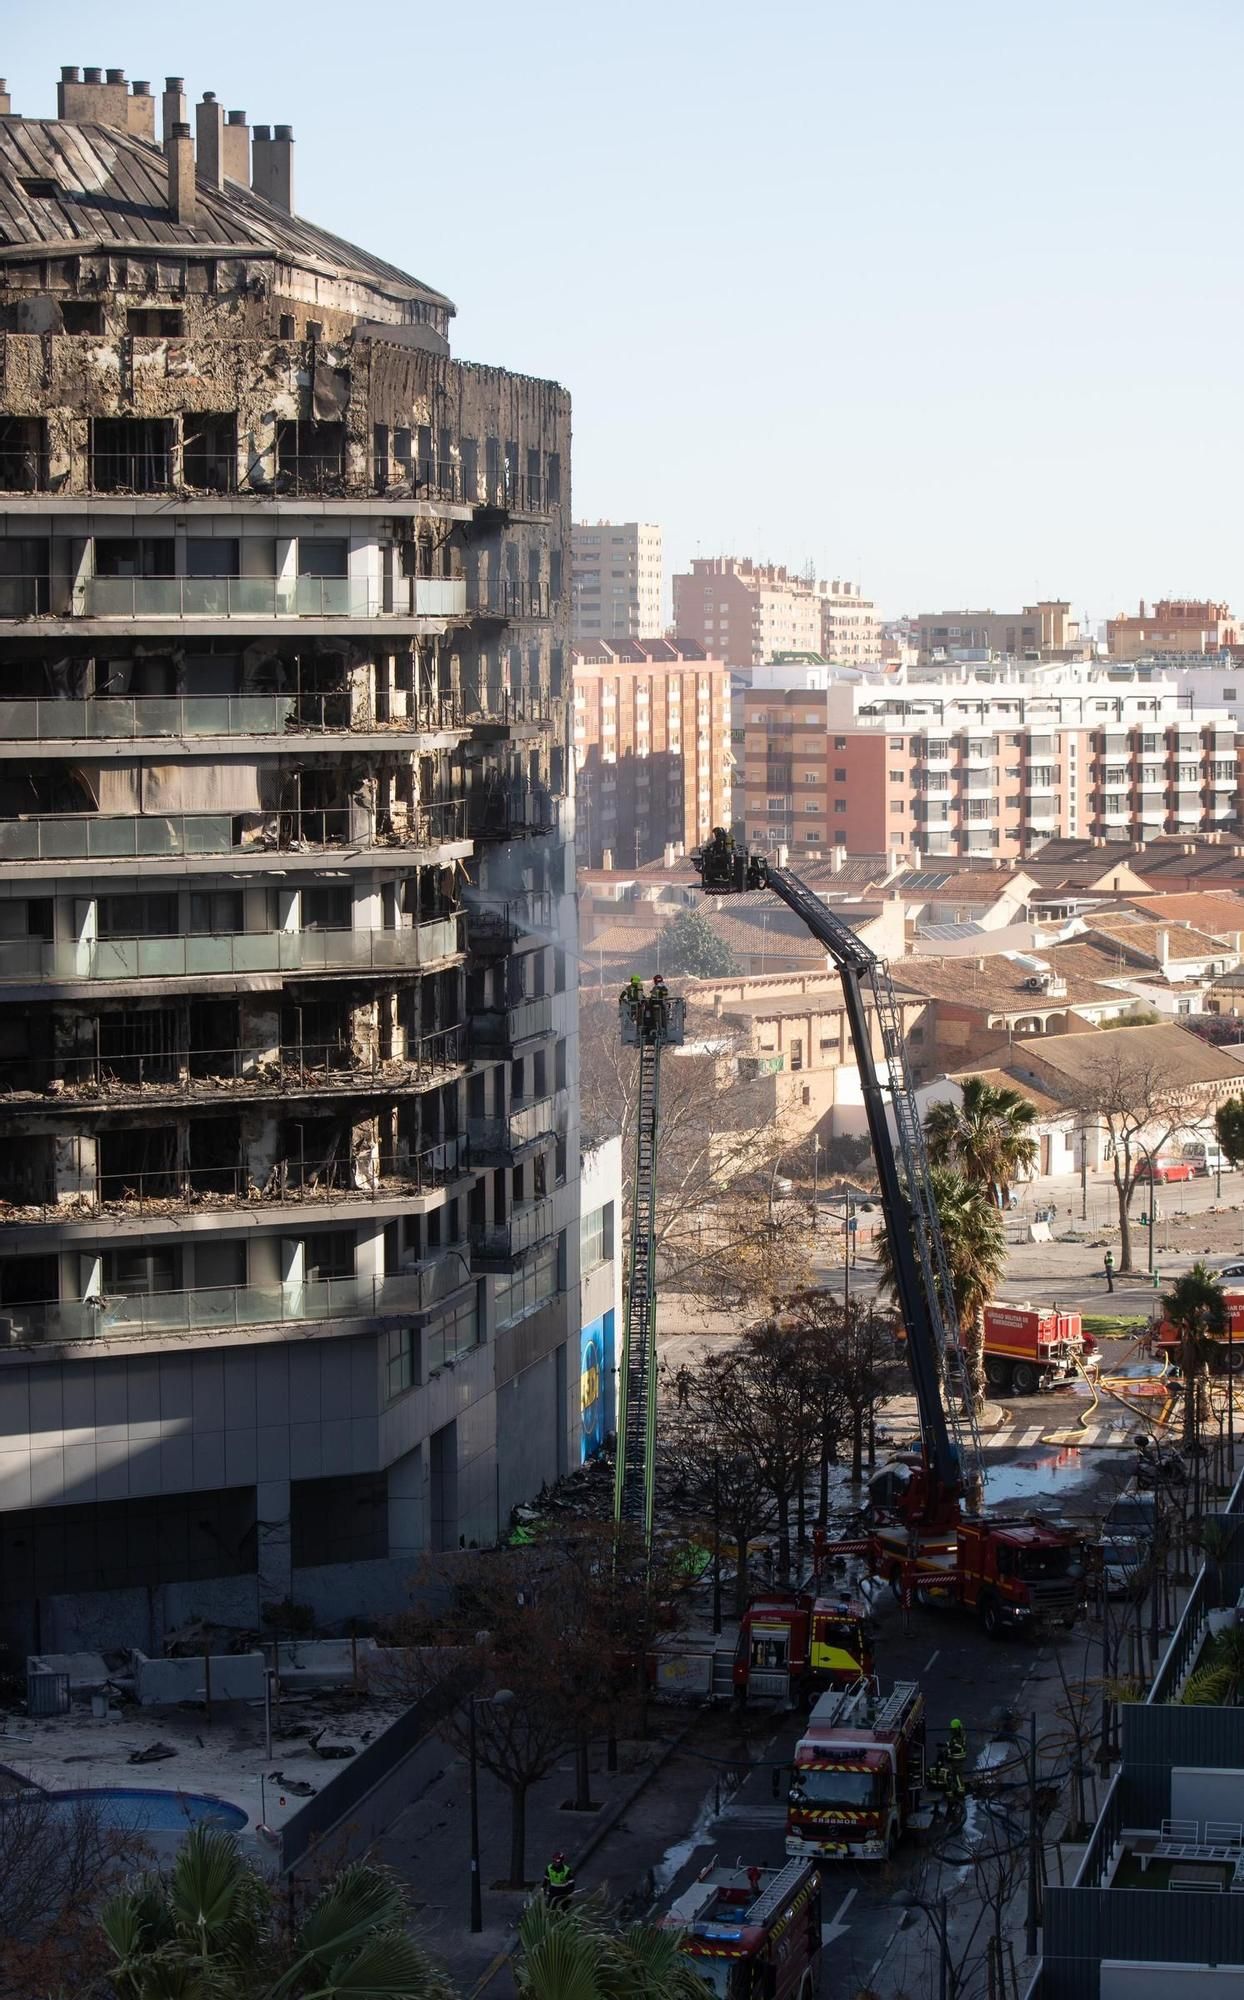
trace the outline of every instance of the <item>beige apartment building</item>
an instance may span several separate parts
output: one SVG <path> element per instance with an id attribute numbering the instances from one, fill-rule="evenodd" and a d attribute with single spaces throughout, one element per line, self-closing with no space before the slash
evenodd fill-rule
<path id="1" fill-rule="evenodd" d="M 819 649 L 823 658 L 834 663 L 862 666 L 879 665 L 882 651 L 880 623 L 874 602 L 864 596 L 860 584 L 835 580 L 817 586 L 821 602 L 821 636 Z"/>
<path id="2" fill-rule="evenodd" d="M 1079 621 L 1071 616 L 1068 601 L 1042 600 L 1019 611 L 997 613 L 991 610 L 952 610 L 920 613 L 911 623 L 911 634 L 921 664 L 962 652 L 987 652 L 1019 658 L 1050 660 L 1083 658 L 1089 651 L 1088 642 L 1081 637 Z"/>
<path id="3" fill-rule="evenodd" d="M 578 857 L 582 866 L 609 866 L 636 867 L 658 858 L 667 846 L 690 848 L 706 838 L 714 825 L 728 822 L 730 813 L 730 676 L 723 662 L 659 639 L 576 648 L 572 654 L 574 759 L 576 772 Z"/>
<path id="4" fill-rule="evenodd" d="M 1104 673 L 1084 670 L 1038 679 L 924 681 L 898 687 L 834 679 L 823 666 L 799 670 L 781 664 L 758 670 L 743 699 L 742 786 L 744 827 L 748 843 L 769 852 L 784 844 L 797 856 L 813 857 L 841 846 L 853 853 L 908 853 L 921 858 L 976 856 L 1015 860 L 1059 836 L 1140 841 L 1164 833 L 1196 833 L 1237 823 L 1238 781 L 1235 719 L 1225 710 L 1187 714 L 1173 680 L 1119 687 Z"/>
<path id="5" fill-rule="evenodd" d="M 735 668 L 747 668 L 789 653 L 819 656 L 822 649 L 822 602 L 816 583 L 781 566 L 756 564 L 749 558 L 722 557 L 692 560 L 691 571 L 673 578 L 674 631 L 677 642 L 697 648 Z"/>
<path id="6" fill-rule="evenodd" d="M 1135 617 L 1122 613 L 1107 622 L 1107 649 L 1113 660 L 1133 661 L 1155 653 L 1195 656 L 1222 652 L 1240 643 L 1240 627 L 1227 603 L 1208 600 L 1159 599 L 1148 612 L 1142 599 Z"/>
<path id="7" fill-rule="evenodd" d="M 572 529 L 571 560 L 572 588 L 572 633 L 574 642 L 589 649 L 598 642 L 612 643 L 663 637 L 663 548 L 661 526 L 652 523 L 576 522 Z"/>

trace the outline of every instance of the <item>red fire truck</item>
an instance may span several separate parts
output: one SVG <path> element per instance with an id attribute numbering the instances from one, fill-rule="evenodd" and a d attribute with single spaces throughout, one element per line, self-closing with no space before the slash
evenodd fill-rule
<path id="1" fill-rule="evenodd" d="M 695 1973 L 721 2000 L 815 2000 L 822 1943 L 821 1882 L 818 1870 L 807 1862 L 788 1862 L 781 1870 L 710 1865 L 672 1906 L 662 1924 L 683 1930 L 680 1948 L 693 1961 Z"/>
<path id="2" fill-rule="evenodd" d="M 823 1695 L 810 1714 L 804 1736 L 797 1744 L 788 1799 L 786 1849 L 789 1856 L 809 1856 L 821 1860 L 883 1860 L 892 1857 L 912 1815 L 919 1811 L 924 1777 L 925 1716 L 923 1699 L 916 1683 L 900 1682 L 887 1697 L 880 1697 L 874 1684 L 863 1683 L 850 1693 Z"/>
<path id="3" fill-rule="evenodd" d="M 660 1694 L 678 1700 L 722 1700 L 727 1694 L 740 1706 L 749 1700 L 773 1700 L 789 1706 L 808 1705 L 826 1689 L 849 1687 L 874 1671 L 873 1621 L 867 1604 L 850 1596 L 802 1591 L 761 1596 L 749 1604 L 736 1639 L 683 1633 L 660 1638 L 648 1657 L 649 1680 Z"/>
<path id="4" fill-rule="evenodd" d="M 1239 1371 L 1244 1365 L 1244 1292 L 1238 1289 L 1242 1282 L 1238 1280 L 1228 1280 L 1223 1284 L 1226 1295 L 1227 1325 L 1222 1334 L 1209 1342 L 1209 1372 L 1216 1374 Z M 1151 1331 L 1153 1351 L 1179 1370 L 1181 1365 L 1181 1340 L 1177 1331 L 1163 1317 L 1154 1321 Z"/>
<path id="5" fill-rule="evenodd" d="M 984 1310 L 984 1365 L 987 1384 L 999 1393 L 1025 1395 L 1074 1380 L 1080 1370 L 1097 1366 L 1091 1338 L 1084 1335 L 1080 1313 L 993 1301 Z"/>

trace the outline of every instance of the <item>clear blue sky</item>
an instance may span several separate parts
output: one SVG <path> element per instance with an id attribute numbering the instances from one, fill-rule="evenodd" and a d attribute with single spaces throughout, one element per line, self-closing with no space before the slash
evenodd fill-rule
<path id="1" fill-rule="evenodd" d="M 671 562 L 730 549 L 861 577 L 888 612 L 1063 594 L 1095 616 L 1171 591 L 1244 598 L 1237 473 L 1241 457 L 1240 91 L 1244 30 L 1241 0 L 821 0 L 634 0 L 611 9 L 558 0 L 279 7 L 222 0 L 195 10 L 63 0 L 12 14 L 3 50 L 17 111 L 51 116 L 62 62 L 124 66 L 131 77 L 184 73 L 192 99 L 208 87 L 255 122 L 292 122 L 297 140 L 297 207 L 447 291 L 457 302 L 456 352 L 562 380 L 573 392 L 575 514 L 661 521 Z"/>

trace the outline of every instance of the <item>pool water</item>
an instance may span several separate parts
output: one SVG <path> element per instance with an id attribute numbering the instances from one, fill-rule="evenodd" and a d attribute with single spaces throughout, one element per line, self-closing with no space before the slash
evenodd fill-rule
<path id="1" fill-rule="evenodd" d="M 137 1832 L 184 1832 L 192 1825 L 204 1823 L 230 1831 L 239 1831 L 249 1823 L 247 1811 L 210 1795 L 134 1788 L 97 1788 L 50 1793 L 47 1800 L 53 1812 L 69 1817 L 79 1805 L 89 1805 L 98 1811 L 102 1825 Z"/>

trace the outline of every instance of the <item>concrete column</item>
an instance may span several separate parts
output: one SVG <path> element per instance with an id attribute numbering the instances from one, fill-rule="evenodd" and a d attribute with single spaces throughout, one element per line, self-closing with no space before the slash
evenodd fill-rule
<path id="1" fill-rule="evenodd" d="M 292 1548 L 290 1483 L 288 1479 L 265 1480 L 261 1476 L 256 1486 L 258 1569 L 258 1593 L 260 1606 L 287 1600 L 292 1596 Z"/>
<path id="2" fill-rule="evenodd" d="M 241 1124 L 242 1154 L 247 1174 L 256 1187 L 262 1189 L 268 1181 L 279 1159 L 280 1147 L 280 1129 L 278 1119 L 259 1111 L 248 1111 L 243 1113 Z"/>
<path id="3" fill-rule="evenodd" d="M 383 1223 L 366 1223 L 359 1229 L 356 1240 L 356 1275 L 361 1285 L 385 1277 L 385 1229 Z"/>
<path id="4" fill-rule="evenodd" d="M 296 608 L 297 584 L 298 544 L 296 537 L 277 535 L 275 550 L 276 596 L 277 610 L 292 615 Z M 275 442 L 272 446 L 273 455 L 272 466 L 275 475 Z"/>
<path id="5" fill-rule="evenodd" d="M 378 884 L 355 885 L 353 906 L 352 927 L 354 931 L 378 930 L 382 927 L 383 917 L 381 890 Z"/>
<path id="6" fill-rule="evenodd" d="M 97 1141 L 93 1135 L 74 1134 L 54 1139 L 53 1145 L 53 1176 L 55 1200 L 60 1205 L 71 1204 L 79 1199 L 94 1200 L 97 1184 Z"/>
<path id="7" fill-rule="evenodd" d="M 426 1547 L 426 1489 L 427 1481 L 424 1447 L 417 1446 L 390 1465 L 387 1478 L 389 1546 L 390 1556 L 414 1554 Z"/>
<path id="8" fill-rule="evenodd" d="M 301 930 L 300 891 L 281 888 L 277 894 L 277 928 L 283 931 L 293 933 Z"/>
<path id="9" fill-rule="evenodd" d="M 252 1075 L 259 1064 L 278 1062 L 280 1050 L 280 1000 L 265 995 L 243 997 L 239 1004 L 239 1044 L 243 1074 Z"/>
<path id="10" fill-rule="evenodd" d="M 72 908 L 72 933 L 75 950 L 75 970 L 83 977 L 89 976 L 97 938 L 97 902 L 93 899 L 75 899 Z"/>
<path id="11" fill-rule="evenodd" d="M 65 1250 L 60 1253 L 61 1298 L 88 1298 L 102 1296 L 102 1259 L 100 1253 Z"/>
<path id="12" fill-rule="evenodd" d="M 274 1236 L 255 1234 L 250 1237 L 248 1248 L 248 1282 L 253 1287 L 276 1289 L 280 1287 L 282 1280 L 282 1270 L 281 1241 Z"/>

